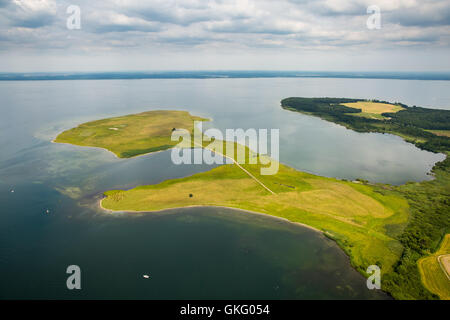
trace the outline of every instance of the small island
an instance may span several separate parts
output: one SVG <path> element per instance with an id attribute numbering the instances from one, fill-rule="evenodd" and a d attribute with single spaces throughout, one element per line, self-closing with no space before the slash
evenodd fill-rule
<path id="1" fill-rule="evenodd" d="M 111 118 L 89 122 L 82 124 L 75 128 L 65 131 L 57 136 L 54 142 L 61 143 L 67 143 L 80 146 L 99 147 L 110 151 L 120 158 L 129 158 L 145 154 L 169 149 L 175 146 L 177 142 L 171 140 L 172 131 L 181 128 L 193 132 L 193 121 L 207 121 L 207 119 L 190 115 L 188 111 L 176 111 L 156 110 L 135 114 Z"/>
<path id="2" fill-rule="evenodd" d="M 130 190 L 116 190 L 106 191 L 101 203 L 102 208 L 112 211 L 151 212 L 175 208 L 195 206 L 220 206 L 244 210 L 281 218 L 317 229 L 336 242 L 349 256 L 353 266 L 365 276 L 368 265 L 377 265 L 381 268 L 383 280 L 382 289 L 399 299 L 414 299 L 439 298 L 423 286 L 417 266 L 418 259 L 436 250 L 449 227 L 450 205 L 450 167 L 448 158 L 433 168 L 436 180 L 397 186 L 382 184 L 373 184 L 363 180 L 349 181 L 323 177 L 299 171 L 281 164 L 276 175 L 260 175 L 261 164 L 239 164 L 233 159 L 233 164 L 224 164 L 209 171 L 178 179 L 167 180 L 158 184 L 137 187 Z M 61 133 L 54 141 L 85 146 L 105 148 L 120 157 L 126 158 L 172 148 L 177 143 L 170 140 L 172 130 L 179 128 L 192 130 L 194 120 L 206 120 L 182 111 L 150 111 L 144 113 L 90 122 Z M 449 138 L 429 132 L 415 125 L 412 119 L 419 119 L 411 115 L 408 106 L 383 102 L 352 99 L 320 98 L 290 98 L 282 101 L 283 108 L 314 115 L 358 131 L 390 132 L 400 135 L 422 148 L 447 154 L 450 149 Z M 448 130 L 447 126 L 428 128 L 430 130 Z M 408 126 L 401 125 L 402 121 L 412 123 Z M 246 158 L 251 156 L 247 147 Z M 192 145 L 187 147 L 194 148 L 200 146 Z M 206 143 L 200 147 L 208 148 Z"/>

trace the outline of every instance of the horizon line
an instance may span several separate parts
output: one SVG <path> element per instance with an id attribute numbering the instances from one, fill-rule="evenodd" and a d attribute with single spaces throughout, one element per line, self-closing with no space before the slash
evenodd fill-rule
<path id="1" fill-rule="evenodd" d="M 292 70 L 231 70 L 142 70 L 102 71 L 43 71 L 21 72 L 0 72 L 0 81 L 18 81 L 61 80 L 83 80 L 144 79 L 199 79 L 242 78 L 347 78 L 370 79 L 387 79 L 410 80 L 450 80 L 450 71 L 338 71 Z"/>

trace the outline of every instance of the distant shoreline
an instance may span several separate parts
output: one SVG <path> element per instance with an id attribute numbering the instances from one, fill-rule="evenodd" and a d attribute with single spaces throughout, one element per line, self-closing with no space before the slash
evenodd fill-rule
<path id="1" fill-rule="evenodd" d="M 358 72 L 346 71 L 348 72 L 316 71 L 250 71 L 246 70 L 242 71 L 231 70 L 227 71 L 157 71 L 97 72 L 28 72 L 14 73 L 0 72 L 0 81 L 44 81 L 67 80 L 130 80 L 153 79 L 226 79 L 271 78 L 333 78 L 356 79 L 381 79 L 404 80 L 421 80 L 450 81 L 450 72 L 374 72 L 368 71 Z"/>

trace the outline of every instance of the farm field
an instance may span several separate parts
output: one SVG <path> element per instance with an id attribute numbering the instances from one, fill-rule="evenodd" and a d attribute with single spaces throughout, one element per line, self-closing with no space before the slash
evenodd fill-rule
<path id="1" fill-rule="evenodd" d="M 361 113 L 351 113 L 350 115 L 367 118 L 374 119 L 382 120 L 384 119 L 388 119 L 388 117 L 384 117 L 381 113 L 388 113 L 397 112 L 405 109 L 402 107 L 397 105 L 391 104 L 383 103 L 368 101 L 357 101 L 359 102 L 342 103 L 342 105 L 352 108 L 361 109 Z"/>
<path id="2" fill-rule="evenodd" d="M 432 133 L 438 136 L 450 137 L 450 130 L 425 130 Z"/>
<path id="3" fill-rule="evenodd" d="M 449 261 L 450 253 L 450 234 L 447 234 L 442 242 L 441 246 L 437 252 L 427 257 L 421 259 L 418 263 L 423 283 L 429 290 L 438 295 L 442 300 L 450 300 L 450 265 Z"/>

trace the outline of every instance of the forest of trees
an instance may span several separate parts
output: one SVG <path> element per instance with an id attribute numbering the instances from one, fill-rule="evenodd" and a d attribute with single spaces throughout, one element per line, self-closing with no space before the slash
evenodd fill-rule
<path id="1" fill-rule="evenodd" d="M 288 109 L 293 109 L 300 112 L 310 113 L 330 121 L 341 124 L 353 130 L 360 132 L 375 132 L 399 134 L 408 136 L 417 141 L 411 141 L 418 147 L 422 149 L 434 152 L 443 152 L 450 151 L 450 138 L 443 136 L 438 136 L 425 130 L 450 130 L 450 110 L 431 109 L 418 107 L 412 107 L 399 103 L 396 104 L 406 109 L 393 113 L 384 113 L 381 115 L 391 118 L 382 120 L 353 116 L 352 113 L 360 113 L 361 109 L 352 108 L 340 104 L 361 101 L 367 101 L 360 99 L 336 98 L 298 98 L 296 97 L 283 99 L 281 102 L 282 107 Z M 385 101 L 371 100 L 374 102 L 389 103 Z"/>
<path id="2" fill-rule="evenodd" d="M 386 113 L 382 115 L 384 116 L 391 117 L 393 122 L 407 126 L 414 126 L 425 129 L 442 130 L 450 130 L 450 111 L 448 110 L 430 109 L 418 107 L 408 107 L 396 113 Z"/>

